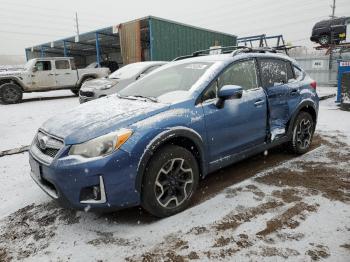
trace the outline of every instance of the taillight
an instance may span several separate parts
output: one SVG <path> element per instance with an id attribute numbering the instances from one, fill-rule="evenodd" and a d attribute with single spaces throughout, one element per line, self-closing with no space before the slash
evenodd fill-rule
<path id="1" fill-rule="evenodd" d="M 311 87 L 316 90 L 317 86 L 317 85 L 316 81 L 312 81 L 310 84 Z"/>

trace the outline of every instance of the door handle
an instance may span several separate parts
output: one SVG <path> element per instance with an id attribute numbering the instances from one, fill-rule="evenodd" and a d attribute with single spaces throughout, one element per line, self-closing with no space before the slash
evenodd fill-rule
<path id="1" fill-rule="evenodd" d="M 299 89 L 293 89 L 290 91 L 290 95 L 297 95 L 299 91 Z"/>
<path id="2" fill-rule="evenodd" d="M 258 100 L 253 104 L 257 107 L 264 104 L 264 101 L 262 100 Z"/>
<path id="3" fill-rule="evenodd" d="M 72 73 L 67 73 L 69 72 L 65 73 L 65 75 L 70 75 Z"/>
<path id="4" fill-rule="evenodd" d="M 52 73 L 48 74 L 50 76 L 56 75 Z"/>

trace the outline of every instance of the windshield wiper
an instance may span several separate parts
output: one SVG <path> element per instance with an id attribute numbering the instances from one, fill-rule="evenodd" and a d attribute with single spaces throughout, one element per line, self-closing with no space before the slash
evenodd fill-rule
<path id="1" fill-rule="evenodd" d="M 139 95 L 134 95 L 136 96 L 128 96 L 130 97 L 139 98 L 143 98 L 156 103 L 158 102 L 158 99 L 154 97 L 151 97 Z"/>
<path id="2" fill-rule="evenodd" d="M 130 96 L 132 95 L 128 96 L 123 96 L 118 93 L 117 92 L 117 96 L 120 98 L 125 99 L 129 99 L 136 100 L 140 98 L 142 98 L 156 103 L 159 102 L 157 98 L 153 97 L 144 96 L 140 95 Z"/>

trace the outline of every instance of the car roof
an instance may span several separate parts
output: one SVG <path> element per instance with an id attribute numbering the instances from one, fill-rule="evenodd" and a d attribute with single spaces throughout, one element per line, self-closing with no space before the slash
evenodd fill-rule
<path id="1" fill-rule="evenodd" d="M 155 65 L 162 65 L 168 63 L 167 61 L 145 61 L 141 62 L 137 62 L 128 64 L 129 65 L 144 65 L 145 67 Z"/>
<path id="2" fill-rule="evenodd" d="M 287 60 L 295 64 L 295 60 L 291 58 L 287 55 L 282 53 L 276 53 L 268 52 L 264 53 L 258 52 L 243 52 L 235 55 L 229 54 L 207 55 L 194 57 L 183 59 L 176 62 L 181 62 L 179 61 L 187 62 L 227 62 L 239 60 L 246 58 L 274 58 Z"/>
<path id="3" fill-rule="evenodd" d="M 339 21 L 341 23 L 345 22 L 345 20 L 350 19 L 350 17 L 347 17 L 343 16 L 341 17 L 336 17 L 332 19 L 328 19 L 322 20 L 316 23 L 315 26 L 321 25 L 323 24 L 330 23 L 334 20 L 335 21 Z"/>
<path id="4" fill-rule="evenodd" d="M 72 57 L 40 57 L 36 58 L 33 58 L 34 61 L 34 59 L 39 60 L 45 60 L 43 61 L 48 60 L 54 60 L 69 59 L 75 59 Z"/>

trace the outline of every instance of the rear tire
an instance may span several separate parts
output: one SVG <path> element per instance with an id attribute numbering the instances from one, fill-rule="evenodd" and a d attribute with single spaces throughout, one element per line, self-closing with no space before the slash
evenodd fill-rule
<path id="1" fill-rule="evenodd" d="M 166 145 L 157 151 L 151 159 L 143 177 L 142 192 L 142 199 L 141 201 L 143 208 L 153 215 L 159 217 L 165 217 L 173 215 L 182 211 L 188 206 L 197 187 L 199 179 L 199 170 L 197 161 L 193 154 L 184 148 L 173 145 Z"/>
<path id="2" fill-rule="evenodd" d="M 329 44 L 330 43 L 330 39 L 328 35 L 324 35 L 320 36 L 320 37 L 318 41 L 320 45 L 324 46 Z"/>
<path id="3" fill-rule="evenodd" d="M 0 86 L 0 98 L 2 103 L 7 104 L 11 104 L 20 103 L 22 100 L 23 96 L 23 92 L 21 88 L 21 87 L 16 84 L 12 83 L 7 83 Z"/>
<path id="4" fill-rule="evenodd" d="M 309 113 L 305 112 L 300 112 L 296 119 L 294 123 L 293 128 L 292 138 L 288 145 L 292 152 L 296 154 L 302 154 L 306 153 L 309 149 L 311 145 L 315 127 L 315 125 L 314 121 L 312 117 Z"/>

